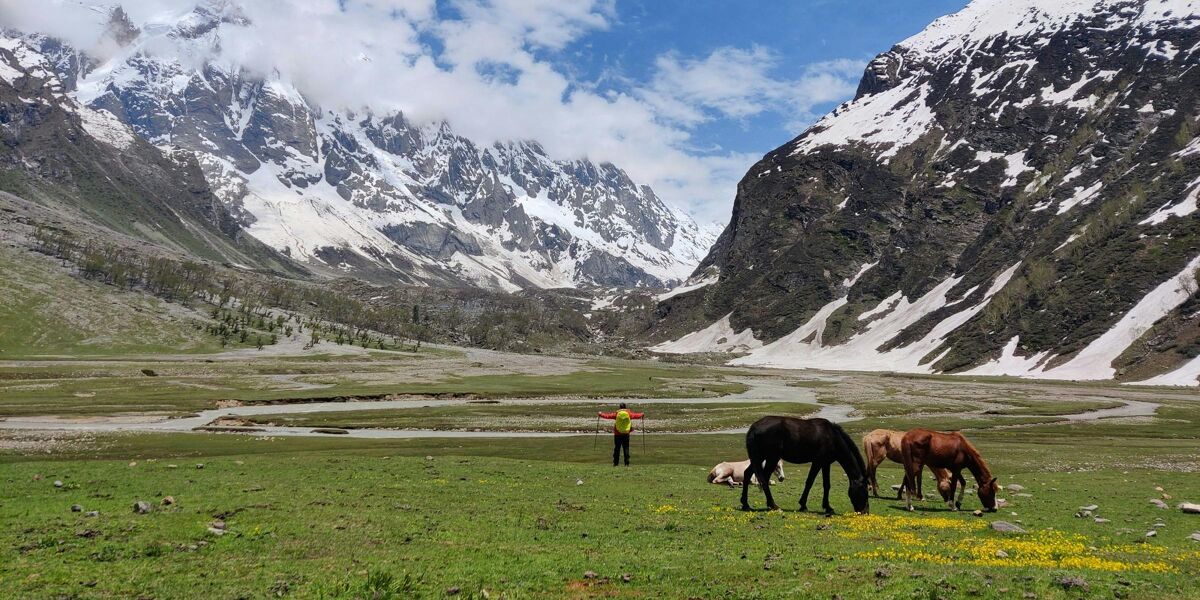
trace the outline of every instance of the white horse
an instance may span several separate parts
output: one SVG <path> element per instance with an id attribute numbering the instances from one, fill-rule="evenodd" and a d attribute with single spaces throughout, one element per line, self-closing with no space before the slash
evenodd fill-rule
<path id="1" fill-rule="evenodd" d="M 715 484 L 726 484 L 732 487 L 742 486 L 743 482 L 743 476 L 750 463 L 749 459 L 738 462 L 723 462 L 715 466 L 708 475 L 708 482 Z M 783 482 L 785 477 L 782 465 L 783 461 L 778 462 L 774 472 L 779 482 Z M 752 474 L 751 485 L 758 485 L 757 477 Z"/>

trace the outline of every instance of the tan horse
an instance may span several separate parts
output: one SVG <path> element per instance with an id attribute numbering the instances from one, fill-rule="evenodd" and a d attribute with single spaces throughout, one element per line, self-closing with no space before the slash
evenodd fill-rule
<path id="1" fill-rule="evenodd" d="M 876 429 L 863 436 L 863 443 L 867 474 L 869 488 L 875 497 L 879 497 L 879 488 L 876 476 L 878 466 L 886 459 L 903 465 L 901 443 L 905 432 L 883 429 Z M 951 485 L 951 473 L 946 469 L 930 467 L 937 481 L 938 490 L 943 499 L 948 502 L 952 496 Z M 922 477 L 918 477 L 916 494 L 920 498 L 924 498 L 922 487 Z M 905 490 L 903 482 L 901 488 L 897 495 L 897 499 L 901 498 Z"/>
<path id="2" fill-rule="evenodd" d="M 907 494 L 907 507 L 911 512 L 913 489 L 923 467 L 947 469 L 952 473 L 950 495 L 953 499 L 955 487 L 962 484 L 956 501 L 946 500 L 952 510 L 960 509 L 966 485 L 961 473 L 963 469 L 969 469 L 976 481 L 978 495 L 986 512 L 995 512 L 998 483 L 980 454 L 970 442 L 959 432 L 944 433 L 925 429 L 914 429 L 906 432 L 901 441 L 902 459 L 905 470 Z"/>
<path id="3" fill-rule="evenodd" d="M 716 484 L 725 484 L 734 487 L 742 485 L 744 474 L 750 464 L 750 460 L 745 460 L 738 462 L 722 462 L 715 466 L 710 472 L 708 476 L 708 482 Z M 782 462 L 778 463 L 774 472 L 779 482 L 784 481 L 784 474 L 782 466 Z M 751 474 L 751 485 L 758 485 L 757 476 Z"/>

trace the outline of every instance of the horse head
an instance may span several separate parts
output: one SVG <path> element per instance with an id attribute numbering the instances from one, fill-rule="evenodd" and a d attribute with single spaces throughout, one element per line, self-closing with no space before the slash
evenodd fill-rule
<path id="1" fill-rule="evenodd" d="M 848 491 L 849 498 L 855 511 L 860 514 L 869 514 L 868 488 L 867 481 L 865 477 L 851 479 Z"/>
<path id="2" fill-rule="evenodd" d="M 993 477 L 991 480 L 978 486 L 978 495 L 981 502 L 987 512 L 996 512 L 996 496 L 998 488 L 997 478 Z"/>

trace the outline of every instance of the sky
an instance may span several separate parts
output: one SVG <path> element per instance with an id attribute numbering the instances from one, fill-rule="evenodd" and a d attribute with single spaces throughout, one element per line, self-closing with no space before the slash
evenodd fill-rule
<path id="1" fill-rule="evenodd" d="M 796 136 L 838 104 L 852 97 L 866 62 L 939 17 L 964 7 L 964 0 L 201 0 L 225 11 L 239 10 L 252 25 L 222 25 L 219 45 L 198 56 L 163 41 L 148 52 L 184 54 L 188 60 L 228 62 L 266 76 L 279 76 L 295 84 L 301 93 L 324 108 L 403 112 L 416 121 L 447 120 L 457 132 L 482 143 L 520 139 L 537 140 L 554 158 L 610 161 L 701 222 L 727 222 L 739 179 L 761 156 Z M 98 55 L 114 51 L 104 38 L 104 20 L 96 17 L 119 3 L 143 30 L 180 21 L 199 0 L 0 0 L 0 25 L 59 36 Z"/>

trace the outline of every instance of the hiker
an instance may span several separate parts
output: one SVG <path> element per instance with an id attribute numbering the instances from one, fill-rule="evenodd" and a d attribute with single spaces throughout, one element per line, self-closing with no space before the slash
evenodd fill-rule
<path id="1" fill-rule="evenodd" d="M 630 440 L 633 427 L 632 419 L 642 419 L 645 413 L 632 412 L 628 410 L 625 403 L 621 403 L 617 412 L 598 412 L 599 417 L 615 421 L 613 429 L 614 436 L 613 467 L 619 466 L 618 460 L 621 449 L 624 449 L 625 466 L 629 466 L 630 460 Z"/>

